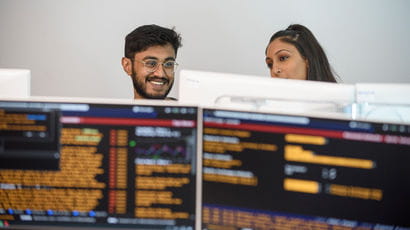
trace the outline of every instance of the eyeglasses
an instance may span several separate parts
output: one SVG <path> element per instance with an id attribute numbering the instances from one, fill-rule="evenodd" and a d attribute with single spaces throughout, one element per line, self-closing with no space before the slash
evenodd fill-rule
<path id="1" fill-rule="evenodd" d="M 164 72 L 168 75 L 170 75 L 174 73 L 178 65 L 178 63 L 177 62 L 173 60 L 169 60 L 164 62 L 160 62 L 156 60 L 148 60 L 144 61 L 138 61 L 141 62 L 149 73 L 155 72 L 158 69 L 159 65 L 162 65 Z"/>

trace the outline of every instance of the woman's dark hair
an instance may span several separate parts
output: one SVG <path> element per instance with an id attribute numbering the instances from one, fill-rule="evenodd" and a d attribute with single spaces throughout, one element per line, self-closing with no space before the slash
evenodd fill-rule
<path id="1" fill-rule="evenodd" d="M 124 56 L 128 58 L 134 58 L 135 54 L 136 53 L 144 51 L 150 47 L 159 45 L 162 46 L 169 44 L 173 46 L 176 56 L 178 48 L 182 46 L 181 41 L 181 36 L 172 29 L 165 28 L 157 25 L 144 25 L 137 28 L 126 36 L 125 41 L 125 45 Z"/>
<path id="2" fill-rule="evenodd" d="M 320 81 L 333 82 L 337 82 L 335 75 L 332 71 L 328 60 L 324 51 L 316 39 L 311 31 L 302 25 L 296 24 L 292 24 L 285 30 L 279 31 L 272 35 L 269 42 L 268 46 L 273 41 L 278 38 L 282 41 L 294 45 L 302 56 L 304 58 L 308 61 L 308 67 L 307 80 Z"/>

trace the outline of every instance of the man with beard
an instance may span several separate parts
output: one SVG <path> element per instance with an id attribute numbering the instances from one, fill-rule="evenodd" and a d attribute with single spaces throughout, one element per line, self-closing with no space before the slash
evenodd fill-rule
<path id="1" fill-rule="evenodd" d="M 122 58 L 122 64 L 124 71 L 132 78 L 134 89 L 134 99 L 174 99 L 167 96 L 173 85 L 175 70 L 178 65 L 175 60 L 177 55 L 178 48 L 181 47 L 181 37 L 172 29 L 165 28 L 157 25 L 145 25 L 137 28 L 126 36 L 125 41 L 125 57 Z"/>

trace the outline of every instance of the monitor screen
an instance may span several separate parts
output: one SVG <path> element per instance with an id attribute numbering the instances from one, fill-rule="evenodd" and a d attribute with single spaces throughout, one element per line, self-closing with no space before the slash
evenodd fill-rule
<path id="1" fill-rule="evenodd" d="M 9 226 L 20 228 L 67 226 L 74 227 L 112 227 L 150 229 L 195 229 L 196 176 L 197 130 L 198 108 L 173 104 L 119 104 L 22 101 L 0 101 L 0 226 Z"/>
<path id="2" fill-rule="evenodd" d="M 409 206 L 410 208 L 410 166 L 410 126 L 406 125 L 355 121 L 337 119 L 239 111 L 207 108 L 203 110 L 203 152 L 202 225 L 203 229 L 391 229 L 410 229 Z"/>

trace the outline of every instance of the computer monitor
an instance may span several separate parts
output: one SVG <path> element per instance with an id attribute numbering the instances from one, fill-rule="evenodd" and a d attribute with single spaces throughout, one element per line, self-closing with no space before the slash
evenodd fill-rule
<path id="1" fill-rule="evenodd" d="M 12 98 L 19 97 L 30 97 L 30 87 L 31 75 L 31 71 L 27 69 L 12 69 L 0 68 L 0 97 L 8 97 Z"/>
<path id="2" fill-rule="evenodd" d="M 197 151 L 197 127 L 198 107 L 186 106 L 171 102 L 166 102 L 110 103 L 104 100 L 89 102 L 27 100 L 0 100 L 0 226 L 27 229 L 39 228 L 82 227 L 88 229 L 93 227 L 131 229 L 194 229 L 196 221 Z"/>
<path id="3" fill-rule="evenodd" d="M 362 119 L 375 120 L 382 120 L 399 123 L 406 123 L 410 124 L 410 84 L 386 83 L 358 83 L 356 86 L 357 117 Z"/>
<path id="4" fill-rule="evenodd" d="M 353 84 L 337 84 L 333 83 L 282 79 L 277 79 L 266 77 L 247 75 L 189 70 L 181 70 L 180 74 L 179 89 L 179 101 L 187 103 L 194 103 L 203 106 L 218 106 L 234 108 L 251 109 L 261 111 L 300 112 L 302 113 L 311 111 L 351 115 L 350 105 L 355 102 L 355 89 Z"/>
<path id="5" fill-rule="evenodd" d="M 209 229 L 388 229 L 410 229 L 409 209 L 410 205 L 410 166 L 410 125 L 368 122 L 331 118 L 299 116 L 275 113 L 265 113 L 214 108 L 203 108 L 203 147 L 202 229 Z"/>

